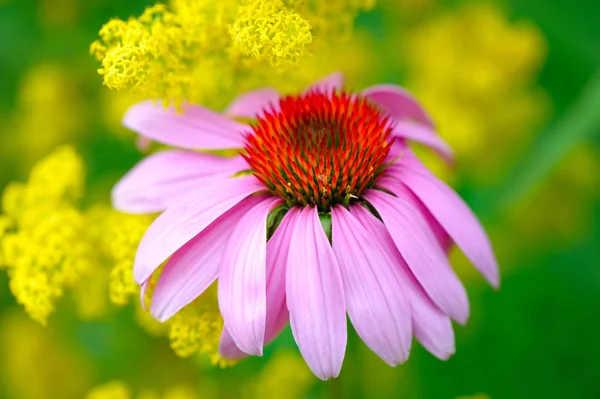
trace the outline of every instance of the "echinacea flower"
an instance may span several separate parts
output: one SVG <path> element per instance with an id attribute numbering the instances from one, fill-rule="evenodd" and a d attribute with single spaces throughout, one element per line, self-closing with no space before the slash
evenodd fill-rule
<path id="1" fill-rule="evenodd" d="M 225 324 L 219 349 L 224 357 L 261 356 L 264 344 L 274 339 L 289 322 L 300 350 L 311 370 L 322 379 L 338 376 L 343 361 L 347 337 L 346 313 L 363 341 L 388 364 L 396 365 L 408 359 L 413 334 L 434 355 L 444 360 L 454 353 L 454 337 L 450 319 L 465 323 L 470 312 L 466 291 L 448 262 L 447 249 L 454 241 L 494 287 L 499 283 L 498 268 L 489 240 L 474 214 L 453 190 L 433 176 L 406 146 L 407 139 L 427 144 L 450 161 L 453 153 L 435 132 L 430 118 L 409 93 L 393 85 L 374 86 L 354 95 L 343 90 L 343 76 L 335 73 L 318 82 L 299 95 L 283 97 L 268 87 L 239 96 L 222 115 L 198 106 L 184 105 L 182 113 L 147 101 L 133 106 L 126 114 L 123 124 L 145 137 L 180 149 L 162 151 L 145 158 L 117 184 L 112 195 L 116 209 L 136 213 L 162 212 L 147 231 L 138 248 L 134 266 L 135 281 L 143 287 L 159 265 L 166 261 L 152 298 L 151 314 L 160 321 L 167 320 L 218 280 L 218 300 Z M 239 155 L 228 158 L 192 150 L 236 149 Z M 238 123 L 233 117 L 255 119 L 253 124 Z"/>

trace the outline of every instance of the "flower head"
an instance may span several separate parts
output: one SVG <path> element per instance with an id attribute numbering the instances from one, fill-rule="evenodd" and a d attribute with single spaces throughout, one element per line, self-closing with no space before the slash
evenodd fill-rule
<path id="1" fill-rule="evenodd" d="M 454 353 L 454 337 L 450 319 L 465 323 L 470 313 L 466 291 L 448 263 L 447 250 L 454 241 L 493 285 L 498 285 L 498 268 L 488 239 L 478 220 L 458 195 L 423 167 L 407 145 L 409 140 L 427 144 L 450 162 L 453 153 L 435 132 L 430 118 L 409 93 L 395 86 L 379 85 L 355 94 L 343 91 L 343 76 L 334 73 L 296 96 L 282 97 L 270 87 L 240 95 L 222 115 L 197 106 L 185 105 L 182 113 L 148 102 L 131 107 L 123 123 L 147 138 L 179 148 L 150 155 L 125 176 L 113 191 L 113 203 L 118 209 L 135 213 L 162 212 L 143 236 L 134 261 L 134 279 L 143 287 L 157 268 L 166 261 L 153 293 L 151 312 L 159 321 L 167 320 L 193 301 L 218 279 L 218 302 L 224 323 L 220 345 L 221 355 L 231 358 L 262 354 L 264 344 L 274 339 L 289 321 L 298 346 L 312 372 L 322 379 L 338 376 L 346 349 L 346 312 L 362 340 L 386 362 L 394 366 L 408 359 L 413 334 L 431 352 L 444 360 Z M 233 149 L 240 154 L 229 159 L 192 150 L 199 149 Z M 253 118 L 258 122 L 252 125 L 237 122 L 229 117 Z"/>
<path id="2" fill-rule="evenodd" d="M 289 206 L 314 204 L 322 211 L 329 211 L 334 204 L 349 204 L 350 199 L 359 197 L 363 190 L 371 186 L 380 173 L 382 166 L 391 146 L 390 135 L 391 127 L 387 117 L 383 116 L 380 110 L 365 99 L 341 93 L 311 92 L 302 96 L 284 98 L 280 102 L 278 111 L 265 114 L 247 135 L 245 158 L 259 180 L 274 194 L 282 198 Z"/>

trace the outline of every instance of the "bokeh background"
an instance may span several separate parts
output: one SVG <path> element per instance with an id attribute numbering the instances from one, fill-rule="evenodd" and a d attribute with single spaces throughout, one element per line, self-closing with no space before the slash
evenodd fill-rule
<path id="1" fill-rule="evenodd" d="M 142 231 L 147 221 L 114 214 L 109 210 L 109 187 L 144 155 L 132 132 L 120 127 L 119 120 L 126 107 L 150 92 L 110 91 L 97 71 L 101 63 L 90 54 L 90 45 L 108 19 L 140 16 L 153 0 L 0 0 L 0 191 L 4 191 L 0 237 L 5 253 L 12 239 L 26 240 L 32 265 L 44 254 L 47 236 L 57 237 L 60 262 L 82 263 L 70 251 L 97 242 L 108 247 L 91 266 L 86 263 L 74 276 L 12 264 L 6 252 L 0 259 L 0 398 L 176 399 L 253 397 L 278 398 L 561 398 L 600 398 L 600 76 L 600 3 L 587 0 L 508 0 L 504 1 L 384 0 L 349 15 L 335 27 L 336 12 L 320 26 L 312 47 L 285 75 L 255 73 L 233 80 L 221 66 L 218 56 L 189 61 L 199 63 L 201 79 L 192 80 L 192 99 L 219 110 L 241 90 L 269 83 L 291 93 L 313 79 L 339 69 L 347 74 L 349 88 L 358 89 L 380 82 L 399 83 L 414 92 L 434 117 L 442 136 L 456 149 L 457 163 L 450 169 L 423 148 L 418 151 L 436 173 L 455 187 L 481 218 L 491 236 L 501 266 L 502 282 L 499 292 L 488 286 L 457 250 L 451 254 L 453 264 L 467 287 L 473 311 L 467 327 L 456 326 L 457 353 L 448 362 L 439 361 L 415 343 L 408 363 L 391 369 L 369 351 L 352 331 L 341 377 L 327 382 L 318 381 L 303 364 L 289 330 L 267 348 L 264 358 L 252 358 L 232 366 L 215 361 L 210 303 L 191 309 L 184 324 L 154 325 L 141 310 L 127 273 L 133 243 L 112 249 Z M 75 225 L 96 237 L 81 244 Z"/>

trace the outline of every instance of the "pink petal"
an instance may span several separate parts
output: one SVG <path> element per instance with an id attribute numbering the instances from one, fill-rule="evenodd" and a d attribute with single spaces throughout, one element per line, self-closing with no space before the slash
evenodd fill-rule
<path id="1" fill-rule="evenodd" d="M 465 290 L 460 281 L 450 266 L 446 257 L 422 215 L 407 201 L 376 190 L 367 190 L 364 196 L 375 208 L 380 215 L 396 246 L 419 282 L 436 305 L 449 316 L 461 323 L 466 323 L 469 315 L 469 304 Z"/>
<path id="2" fill-rule="evenodd" d="M 447 163 L 453 163 L 454 159 L 454 154 L 452 149 L 432 128 L 409 121 L 399 121 L 394 124 L 392 132 L 392 135 L 398 137 L 425 145 L 436 151 Z"/>
<path id="3" fill-rule="evenodd" d="M 384 162 L 386 164 L 394 163 L 408 151 L 410 151 L 410 148 L 404 139 L 396 139 L 392 144 L 389 152 Z"/>
<path id="4" fill-rule="evenodd" d="M 234 229 L 228 233 L 228 241 L 220 267 L 218 296 L 220 310 L 228 330 L 239 349 L 246 353 L 261 356 L 264 343 L 266 318 L 266 295 L 267 217 L 270 211 L 282 203 L 281 199 L 265 196 L 259 196 L 260 201 L 239 218 L 238 222 Z"/>
<path id="5" fill-rule="evenodd" d="M 173 254 L 166 264 L 154 291 L 151 306 L 151 313 L 159 322 L 164 322 L 203 293 L 217 278 L 221 261 L 222 261 L 230 231 L 236 226 L 241 217 L 260 201 L 260 196 L 251 196 L 239 203 L 212 223 L 208 227 Z"/>
<path id="6" fill-rule="evenodd" d="M 388 172 L 388 173 L 376 181 L 376 187 L 382 188 L 394 194 L 399 197 L 408 201 L 422 214 L 436 238 L 444 252 L 448 253 L 452 246 L 453 242 L 449 235 L 418 197 L 403 184 L 401 179 L 398 178 Z"/>
<path id="7" fill-rule="evenodd" d="M 306 207 L 300 211 L 293 207 L 290 211 L 298 213 L 290 246 L 286 277 L 286 293 L 292 331 L 301 352 L 309 367 L 316 376 L 324 380 L 338 376 L 343 362 L 347 338 L 344 291 L 338 263 L 320 222 L 317 208 Z"/>
<path id="8" fill-rule="evenodd" d="M 433 129 L 434 125 L 431 118 L 411 93 L 398 86 L 389 84 L 382 84 L 369 87 L 362 92 L 362 95 L 371 99 L 383 108 L 390 116 L 398 121 L 413 120 L 418 122 Z"/>
<path id="9" fill-rule="evenodd" d="M 248 356 L 248 354 L 240 350 L 237 346 L 231 335 L 224 325 L 220 338 L 219 345 L 219 353 L 223 358 L 230 359 L 240 359 L 244 358 Z"/>
<path id="10" fill-rule="evenodd" d="M 243 118 L 254 119 L 268 109 L 279 109 L 279 105 L 280 93 L 275 89 L 270 87 L 266 87 L 244 93 L 239 95 L 230 103 L 225 112 L 228 116 Z"/>
<path id="11" fill-rule="evenodd" d="M 271 238 L 267 243 L 267 311 L 266 334 L 265 340 L 267 343 L 276 337 L 287 324 L 289 317 L 286 301 L 285 293 L 286 287 L 286 266 L 292 238 L 294 231 L 295 219 L 297 212 L 289 211 L 285 215 L 277 229 Z"/>
<path id="12" fill-rule="evenodd" d="M 213 155 L 181 150 L 166 150 L 151 155 L 142 160 L 117 183 L 112 191 L 112 197 L 113 207 L 120 211 L 130 213 L 151 213 L 163 211 L 182 196 L 214 180 L 227 178 L 236 173 L 248 168 L 246 161 L 240 156 L 233 158 L 226 158 Z"/>
<path id="13" fill-rule="evenodd" d="M 380 357 L 388 364 L 395 366 L 406 361 L 409 356 L 412 338 L 412 330 L 410 306 L 404 295 L 397 267 L 394 263 L 393 253 L 388 254 L 375 237 L 370 234 L 343 206 L 337 206 L 332 209 L 332 237 L 333 249 L 339 264 L 344 286 L 348 315 L 361 339 Z"/>
<path id="14" fill-rule="evenodd" d="M 475 266 L 490 283 L 494 288 L 499 286 L 499 271 L 496 259 L 490 242 L 484 229 L 472 211 L 454 190 L 438 179 L 430 172 L 413 156 L 408 156 L 401 159 L 398 165 L 389 168 L 390 173 L 400 178 L 419 198 L 462 250 Z"/>
<path id="15" fill-rule="evenodd" d="M 344 89 L 345 81 L 345 75 L 341 72 L 334 72 L 315 82 L 308 87 L 305 92 L 309 92 L 314 90 L 319 92 L 326 93 L 330 93 L 336 91 L 340 91 Z"/>
<path id="16" fill-rule="evenodd" d="M 350 207 L 350 212 L 361 223 L 362 227 L 368 231 L 394 260 L 404 293 L 410 304 L 412 318 L 413 332 L 418 341 L 430 352 L 442 360 L 448 359 L 455 351 L 454 334 L 450 319 L 434 304 L 418 282 L 397 249 L 385 225 L 362 206 L 358 205 Z"/>
<path id="17" fill-rule="evenodd" d="M 141 135 L 158 142 L 177 147 L 189 149 L 216 149 L 243 148 L 243 132 L 249 129 L 247 125 L 233 121 L 219 114 L 205 108 L 198 106 L 187 105 L 183 106 L 183 112 L 179 112 L 173 107 L 165 108 L 160 104 L 149 101 L 144 101 L 133 106 L 128 110 L 123 119 L 123 125 Z"/>
<path id="18" fill-rule="evenodd" d="M 178 202 L 170 207 L 156 219 L 148 229 L 139 244 L 134 263 L 134 280 L 140 284 L 146 280 L 156 269 L 159 265 L 223 214 L 243 199 L 255 192 L 263 190 L 264 186 L 253 176 L 246 176 L 217 182 L 198 189 L 181 198 Z"/>
<path id="19" fill-rule="evenodd" d="M 148 139 L 148 138 L 143 136 L 137 135 L 135 142 L 135 144 L 138 150 L 143 153 L 147 153 L 150 149 L 151 143 L 152 145 L 152 140 Z"/>
<path id="20" fill-rule="evenodd" d="M 147 280 L 140 284 L 140 302 L 143 310 L 146 311 L 147 311 L 145 299 L 145 295 L 147 290 L 148 280 Z"/>
<path id="21" fill-rule="evenodd" d="M 293 231 L 295 212 L 288 212 L 281 221 L 277 229 L 271 238 L 267 243 L 267 263 L 266 272 L 267 278 L 266 299 L 267 309 L 265 333 L 265 344 L 271 342 L 282 330 L 287 324 L 289 320 L 289 315 L 286 304 L 285 298 L 286 270 L 285 266 L 287 261 L 290 243 Z M 220 345 L 220 354 L 227 358 L 240 358 L 248 356 L 236 346 L 229 332 L 224 328 L 221 336 Z"/>

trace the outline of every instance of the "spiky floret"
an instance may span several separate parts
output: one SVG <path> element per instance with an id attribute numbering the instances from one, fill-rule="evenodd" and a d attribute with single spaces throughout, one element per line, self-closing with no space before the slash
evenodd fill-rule
<path id="1" fill-rule="evenodd" d="M 384 162 L 392 143 L 390 139 L 391 124 L 388 118 L 374 105 L 362 97 L 344 92 L 327 94 L 315 91 L 300 95 L 281 98 L 278 110 L 272 109 L 259 118 L 251 133 L 246 136 L 245 156 L 255 174 L 272 193 L 284 199 L 289 206 L 314 204 L 322 211 L 328 211 L 333 204 L 347 205 L 354 198 L 358 198 L 363 190 L 372 186 L 382 171 Z"/>

